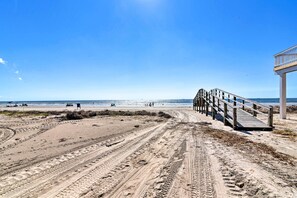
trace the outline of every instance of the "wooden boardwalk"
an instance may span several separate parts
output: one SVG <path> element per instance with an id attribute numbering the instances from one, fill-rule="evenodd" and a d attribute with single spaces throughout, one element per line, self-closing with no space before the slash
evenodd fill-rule
<path id="1" fill-rule="evenodd" d="M 237 112 L 237 124 L 235 128 L 239 130 L 272 130 L 272 127 L 269 126 L 262 121 L 245 111 L 241 109 L 238 109 Z M 228 118 L 227 122 L 231 125 L 233 124 L 232 113 L 228 113 L 229 120 Z M 224 116 L 223 112 L 219 112 L 220 115 Z"/>
<path id="2" fill-rule="evenodd" d="M 231 125 L 234 129 L 241 130 L 273 130 L 272 116 L 273 110 L 271 106 L 266 106 L 239 96 L 224 91 L 219 89 L 215 89 L 208 92 L 203 89 L 200 89 L 193 101 L 193 109 L 198 111 L 207 115 L 211 114 L 214 120 L 217 114 L 221 116 L 225 125 Z M 267 123 L 265 123 L 261 120 L 257 118 L 257 114 L 261 114 L 267 117 Z"/>

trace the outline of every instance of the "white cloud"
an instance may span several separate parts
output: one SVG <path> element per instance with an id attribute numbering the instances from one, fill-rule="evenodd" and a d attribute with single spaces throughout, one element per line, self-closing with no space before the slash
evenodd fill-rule
<path id="1" fill-rule="evenodd" d="M 0 58 L 0 64 L 6 64 L 6 60 L 5 62 L 3 58 Z"/>
<path id="2" fill-rule="evenodd" d="M 17 71 L 15 71 L 16 74 L 20 74 L 19 73 L 18 69 Z"/>
<path id="3" fill-rule="evenodd" d="M 18 78 L 21 82 L 22 78 L 21 77 Z"/>

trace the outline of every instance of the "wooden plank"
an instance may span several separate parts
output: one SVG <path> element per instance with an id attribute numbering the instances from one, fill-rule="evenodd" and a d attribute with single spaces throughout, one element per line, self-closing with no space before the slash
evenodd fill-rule
<path id="1" fill-rule="evenodd" d="M 254 117 L 241 109 L 237 109 L 237 127 L 240 128 L 259 128 L 270 129 L 271 127 L 266 125 L 266 124 L 259 120 L 255 117 Z M 230 111 L 227 113 L 228 117 L 230 117 L 233 121 L 233 113 L 234 112 Z M 232 124 L 231 122 L 230 124 Z"/>

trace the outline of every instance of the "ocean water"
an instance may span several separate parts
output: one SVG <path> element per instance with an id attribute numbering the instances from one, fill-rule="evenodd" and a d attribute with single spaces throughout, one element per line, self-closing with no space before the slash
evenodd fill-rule
<path id="1" fill-rule="evenodd" d="M 20 105 L 24 103 L 25 103 L 29 106 L 55 106 L 57 107 L 62 106 L 66 106 L 67 103 L 71 103 L 74 105 L 79 102 L 82 106 L 93 107 L 109 107 L 113 102 L 116 106 L 121 107 L 144 107 L 150 103 L 154 103 L 155 108 L 156 107 L 192 107 L 193 103 L 192 104 L 193 99 L 170 99 L 166 100 L 74 100 L 40 101 L 9 101 L 11 102 L 5 101 L 0 101 L 0 105 L 1 107 L 5 107 L 7 105 L 12 105 L 16 104 Z M 279 99 L 277 98 L 251 98 L 251 100 L 253 100 L 259 103 L 261 103 L 265 105 L 279 105 Z M 287 105 L 297 105 L 297 98 L 287 98 Z"/>
<path id="2" fill-rule="evenodd" d="M 156 107 L 191 107 L 193 103 L 192 104 L 193 99 L 171 99 L 169 100 L 71 100 L 49 101 L 9 101 L 11 102 L 5 101 L 0 101 L 0 106 L 12 105 L 16 104 L 20 105 L 25 103 L 29 106 L 55 106 L 57 107 L 62 106 L 66 106 L 67 103 L 71 103 L 71 104 L 75 105 L 80 102 L 81 106 L 92 107 L 110 107 L 112 103 L 119 107 L 144 107 L 147 105 L 154 103 L 155 108 Z"/>
<path id="3" fill-rule="evenodd" d="M 251 98 L 251 100 L 253 100 L 259 103 L 266 104 L 279 105 L 279 98 Z M 297 98 L 287 98 L 287 101 L 288 105 L 297 105 Z"/>

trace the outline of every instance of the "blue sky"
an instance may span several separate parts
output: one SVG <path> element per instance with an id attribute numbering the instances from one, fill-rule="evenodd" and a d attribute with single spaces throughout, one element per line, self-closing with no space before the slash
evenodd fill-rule
<path id="1" fill-rule="evenodd" d="M 217 87 L 247 97 L 278 97 L 279 79 L 273 72 L 273 55 L 297 43 L 297 22 L 297 1 L 219 0 L 85 0 L 0 0 L 0 100 L 47 100 L 70 99 L 151 99 L 192 98 L 200 87 L 208 89 Z M 297 97 L 297 72 L 288 74 L 288 97 Z"/>

